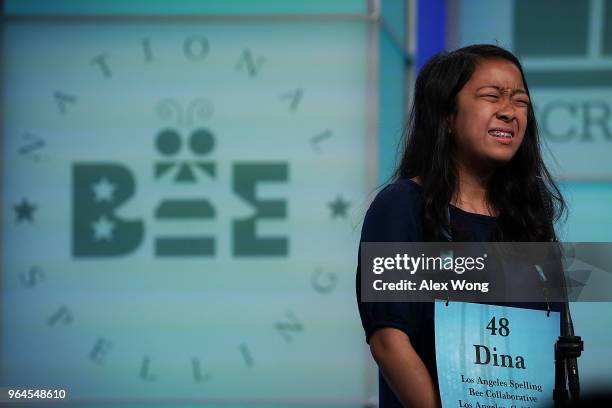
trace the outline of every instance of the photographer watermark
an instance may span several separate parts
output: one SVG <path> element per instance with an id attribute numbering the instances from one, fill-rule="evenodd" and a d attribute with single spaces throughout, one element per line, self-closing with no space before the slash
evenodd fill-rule
<path id="1" fill-rule="evenodd" d="M 607 301 L 612 299 L 612 243 L 559 243 L 545 242 L 529 243 L 525 242 L 413 243 L 388 243 L 366 242 L 361 244 L 360 270 L 361 300 L 372 302 L 397 302 L 430 301 L 434 299 L 480 302 L 558 302 L 568 300 L 573 301 Z"/>

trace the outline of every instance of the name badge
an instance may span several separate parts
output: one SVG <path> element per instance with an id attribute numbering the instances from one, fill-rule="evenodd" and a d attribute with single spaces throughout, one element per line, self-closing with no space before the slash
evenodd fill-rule
<path id="1" fill-rule="evenodd" d="M 435 302 L 435 343 L 437 368 L 442 407 L 493 408 L 548 407 L 552 405 L 552 393 L 554 386 L 554 346 L 560 332 L 560 312 L 551 312 L 548 317 L 546 311 L 458 302 Z"/>

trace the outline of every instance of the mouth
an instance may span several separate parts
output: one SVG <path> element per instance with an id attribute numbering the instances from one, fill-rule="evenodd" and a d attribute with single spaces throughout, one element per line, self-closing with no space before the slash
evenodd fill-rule
<path id="1" fill-rule="evenodd" d="M 509 144 L 511 143 L 514 136 L 514 131 L 510 129 L 497 128 L 493 128 L 488 130 L 488 134 L 492 136 L 494 138 L 499 142 L 503 144 Z"/>

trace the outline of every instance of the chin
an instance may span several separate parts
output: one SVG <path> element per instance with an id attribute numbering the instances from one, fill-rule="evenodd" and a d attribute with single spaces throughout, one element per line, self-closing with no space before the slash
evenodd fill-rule
<path id="1" fill-rule="evenodd" d="M 494 155 L 488 155 L 487 157 L 487 161 L 494 167 L 499 167 L 505 165 L 511 161 L 514 156 L 514 154 L 498 154 Z"/>

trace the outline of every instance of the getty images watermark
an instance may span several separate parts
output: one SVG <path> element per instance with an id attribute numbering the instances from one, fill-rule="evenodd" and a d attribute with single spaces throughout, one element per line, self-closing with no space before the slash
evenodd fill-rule
<path id="1" fill-rule="evenodd" d="M 467 271 L 483 271 L 485 267 L 486 253 L 479 257 L 463 256 L 454 257 L 452 252 L 436 256 L 426 256 L 422 253 L 418 256 L 412 256 L 405 253 L 401 254 L 396 253 L 394 257 L 374 257 L 372 272 L 379 275 L 386 271 L 402 271 L 411 275 L 421 272 L 451 271 L 460 276 Z M 393 290 L 410 291 L 449 291 L 449 284 L 452 291 L 478 291 L 484 293 L 488 293 L 489 282 L 473 282 L 466 279 L 451 279 L 447 282 L 430 279 L 413 280 L 401 279 L 396 282 L 386 282 L 382 279 L 375 279 L 372 287 L 377 291 Z"/>
<path id="2" fill-rule="evenodd" d="M 452 243 L 388 243 L 366 242 L 361 244 L 360 271 L 361 300 L 369 302 L 415 302 L 439 299 L 479 302 L 557 302 L 566 300 L 575 301 L 612 301 L 612 244 L 608 243 Z"/>

